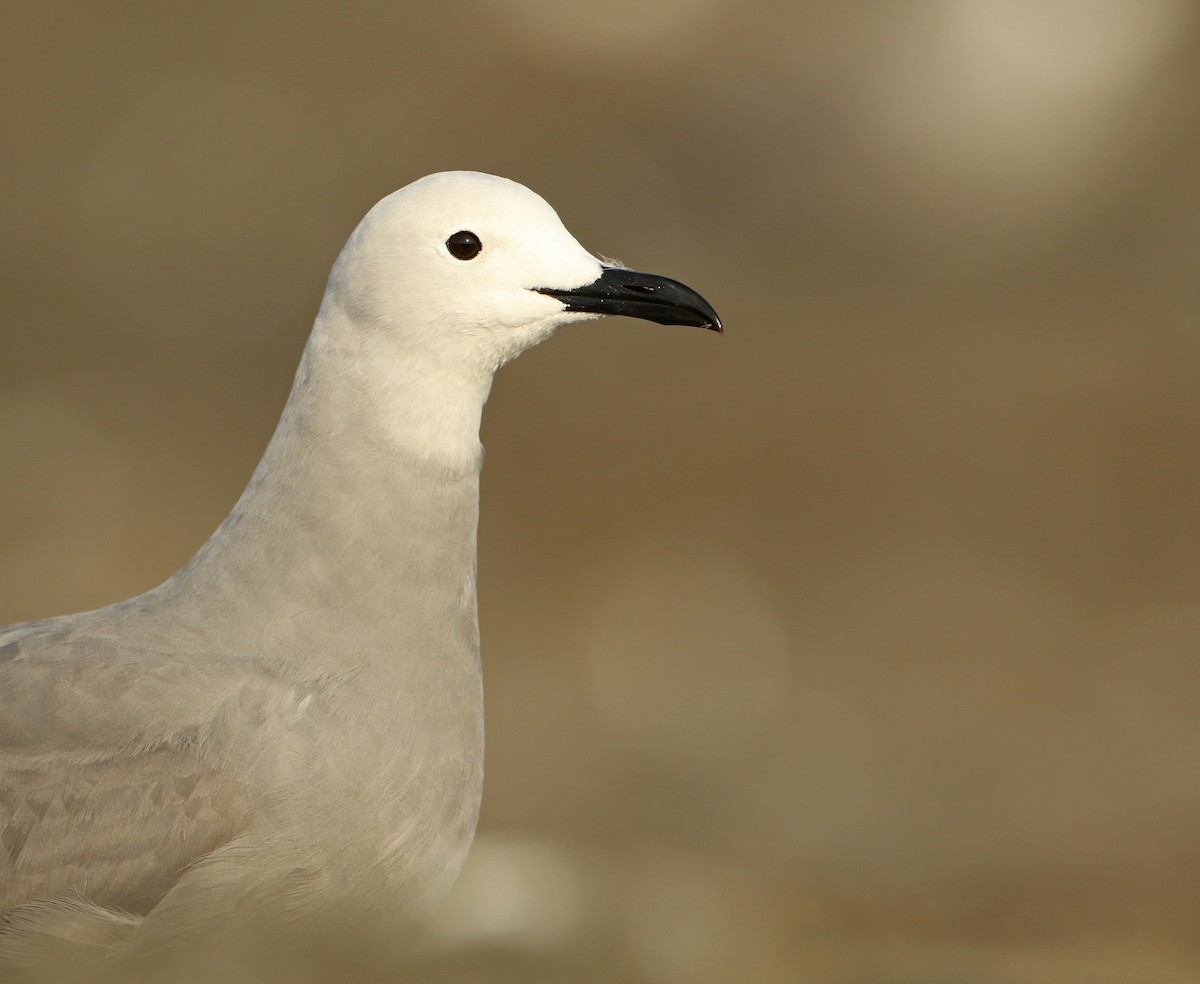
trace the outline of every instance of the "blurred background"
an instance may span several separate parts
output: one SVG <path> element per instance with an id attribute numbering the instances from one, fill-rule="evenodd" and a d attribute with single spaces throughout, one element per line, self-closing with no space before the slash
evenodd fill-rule
<path id="1" fill-rule="evenodd" d="M 234 503 L 274 428 L 333 259 L 361 215 L 382 195 L 434 169 L 482 169 L 517 179 L 544 195 L 588 248 L 699 288 L 726 319 L 726 335 L 619 320 L 572 328 L 502 371 L 486 413 L 479 584 L 488 698 L 488 783 L 478 845 L 414 973 L 436 981 L 829 982 L 1193 982 L 1200 976 L 1200 14 L 1188 0 L 1014 0 L 823 4 L 759 0 L 506 0 L 415 3 L 214 2 L 183 6 L 83 0 L 10 10 L 0 44 L 0 623 L 99 606 L 155 586 L 188 559 Z"/>

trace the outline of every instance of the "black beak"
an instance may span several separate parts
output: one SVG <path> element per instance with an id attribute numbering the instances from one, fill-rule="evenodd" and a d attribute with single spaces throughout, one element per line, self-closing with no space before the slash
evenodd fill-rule
<path id="1" fill-rule="evenodd" d="M 623 315 L 667 325 L 683 325 L 707 328 L 722 333 L 723 327 L 717 313 L 703 297 L 686 285 L 664 277 L 606 266 L 600 278 L 590 284 L 575 289 L 533 288 L 538 292 L 561 300 L 568 311 L 610 315 Z"/>

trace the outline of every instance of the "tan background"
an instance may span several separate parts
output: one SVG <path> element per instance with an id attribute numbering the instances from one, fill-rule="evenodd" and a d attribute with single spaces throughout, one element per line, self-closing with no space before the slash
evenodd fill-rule
<path id="1" fill-rule="evenodd" d="M 813 4 L 737 0 L 133 4 L 36 4 L 6 15 L 0 46 L 0 622 L 98 606 L 155 585 L 188 558 L 233 503 L 272 431 L 333 257 L 374 200 L 430 170 L 471 167 L 517 178 L 547 197 L 586 246 L 700 288 L 727 320 L 726 336 L 617 320 L 572 329 L 502 372 L 487 411 L 480 584 L 489 706 L 489 778 L 478 850 L 436 928 L 445 950 L 427 970 L 436 979 L 673 982 L 1180 982 L 1200 980 L 1200 83 L 1200 18 L 1187 0 Z"/>

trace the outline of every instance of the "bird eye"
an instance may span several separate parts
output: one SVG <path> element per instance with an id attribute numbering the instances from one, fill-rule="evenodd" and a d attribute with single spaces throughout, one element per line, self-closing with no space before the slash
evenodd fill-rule
<path id="1" fill-rule="evenodd" d="M 451 235 L 446 242 L 446 247 L 453 256 L 461 260 L 470 260 L 477 256 L 482 250 L 482 244 L 479 238 L 473 232 L 462 230 Z"/>

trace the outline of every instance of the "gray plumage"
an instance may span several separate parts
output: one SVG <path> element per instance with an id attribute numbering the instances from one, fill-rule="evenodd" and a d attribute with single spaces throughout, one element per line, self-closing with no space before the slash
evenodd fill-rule
<path id="1" fill-rule="evenodd" d="M 612 312 L 719 328 L 716 317 L 697 294 L 673 294 L 646 314 L 647 287 L 596 288 L 607 276 L 637 277 L 605 268 L 568 234 L 549 205 L 520 185 L 487 175 L 459 172 L 424 178 L 379 203 L 359 226 L 337 261 L 279 427 L 241 500 L 197 556 L 160 588 L 108 608 L 0 629 L 0 965 L 36 964 L 46 951 L 67 943 L 95 958 L 202 940 L 263 919 L 286 929 L 332 913 L 394 925 L 429 908 L 450 887 L 473 837 L 482 788 L 483 718 L 475 587 L 480 415 L 496 368 L 566 323 Z M 447 237 L 461 229 L 478 234 L 483 252 L 465 259 L 446 251 Z"/>

